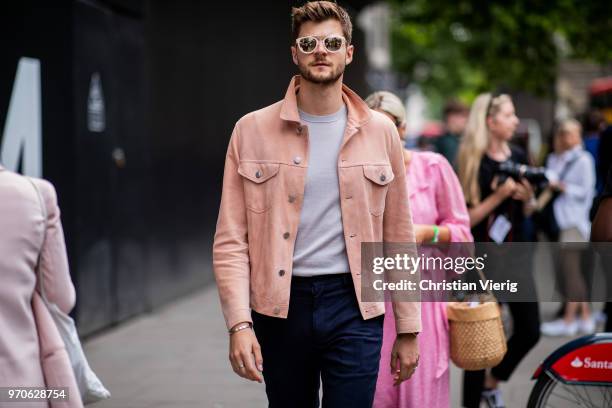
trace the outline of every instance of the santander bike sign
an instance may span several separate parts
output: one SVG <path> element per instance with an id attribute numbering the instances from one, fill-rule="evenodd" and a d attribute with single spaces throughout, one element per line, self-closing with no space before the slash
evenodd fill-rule
<path id="1" fill-rule="evenodd" d="M 610 354 L 610 344 L 593 344 L 579 348 L 565 355 L 553 364 L 551 368 L 561 379 L 570 382 L 583 382 L 592 383 L 603 382 L 607 383 L 612 382 L 612 357 Z"/>

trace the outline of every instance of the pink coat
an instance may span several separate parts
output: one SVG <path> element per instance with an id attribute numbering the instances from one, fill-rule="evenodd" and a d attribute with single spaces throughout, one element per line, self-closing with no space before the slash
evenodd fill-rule
<path id="1" fill-rule="evenodd" d="M 38 194 L 29 180 L 0 166 L 0 387 L 45 387 L 41 361 L 39 343 L 39 335 L 51 340 L 47 342 L 47 353 L 52 349 L 59 354 L 65 353 L 59 334 L 50 316 L 35 319 L 32 304 L 40 306 L 33 298 L 37 281 L 36 266 L 39 253 L 47 298 L 68 313 L 75 305 L 75 290 L 70 278 L 63 232 L 55 190 L 51 184 L 42 180 L 35 180 L 44 199 L 47 210 L 47 235 L 43 246 L 44 219 Z M 58 364 L 54 374 L 58 378 L 65 378 L 68 386 L 74 387 L 73 377 L 66 364 Z M 47 407 L 46 403 L 30 404 L 20 402 L 19 407 Z M 71 398 L 72 402 L 61 406 L 82 407 L 78 398 Z M 0 402 L 0 407 L 7 403 Z"/>

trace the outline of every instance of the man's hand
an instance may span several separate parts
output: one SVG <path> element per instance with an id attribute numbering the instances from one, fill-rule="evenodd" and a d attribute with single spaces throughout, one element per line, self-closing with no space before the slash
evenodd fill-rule
<path id="1" fill-rule="evenodd" d="M 401 334 L 398 334 L 394 343 L 391 354 L 391 374 L 393 375 L 394 385 L 398 385 L 412 376 L 418 366 L 419 356 L 418 343 L 416 334 L 410 333 L 405 333 Z"/>
<path id="2" fill-rule="evenodd" d="M 229 358 L 233 369 L 235 373 L 244 378 L 261 383 L 263 382 L 262 375 L 260 374 L 263 370 L 263 360 L 260 346 L 252 329 L 245 329 L 230 335 L 230 349 Z"/>

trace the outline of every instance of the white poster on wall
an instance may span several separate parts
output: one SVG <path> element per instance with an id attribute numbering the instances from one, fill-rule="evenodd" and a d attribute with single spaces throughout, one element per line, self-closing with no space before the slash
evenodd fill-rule
<path id="1" fill-rule="evenodd" d="M 87 104 L 87 124 L 89 132 L 104 132 L 106 123 L 105 118 L 105 105 L 104 96 L 101 83 L 100 74 L 96 72 L 92 74 L 90 82 L 88 99 Z"/>

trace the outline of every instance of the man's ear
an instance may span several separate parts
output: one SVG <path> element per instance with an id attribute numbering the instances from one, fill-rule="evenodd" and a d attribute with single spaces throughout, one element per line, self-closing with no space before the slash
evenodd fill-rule
<path id="1" fill-rule="evenodd" d="M 352 61 L 353 60 L 354 46 L 352 45 L 348 45 L 347 48 L 346 57 L 345 62 L 346 60 L 346 65 L 349 65 Z"/>
<path id="2" fill-rule="evenodd" d="M 291 51 L 293 63 L 296 65 L 298 65 L 297 50 L 295 46 L 291 46 Z"/>

